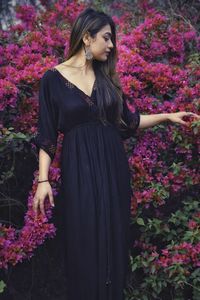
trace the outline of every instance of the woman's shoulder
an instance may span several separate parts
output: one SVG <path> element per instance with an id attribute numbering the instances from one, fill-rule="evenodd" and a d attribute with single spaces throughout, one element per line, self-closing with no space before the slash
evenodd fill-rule
<path id="1" fill-rule="evenodd" d="M 52 67 L 48 69 L 43 73 L 43 74 L 41 78 L 41 81 L 46 82 L 48 82 L 50 79 L 51 83 L 54 78 L 55 80 L 55 73 L 57 72 L 57 68 L 56 67 Z"/>
<path id="2" fill-rule="evenodd" d="M 41 78 L 41 80 L 43 83 L 47 83 L 50 82 L 50 85 L 55 79 L 56 81 L 59 77 L 58 75 L 60 72 L 61 76 L 64 70 L 65 71 L 65 75 L 66 75 L 66 73 L 69 78 L 71 75 L 70 69 L 66 68 L 66 65 L 62 63 L 59 64 L 54 66 L 53 66 L 46 70 L 43 74 Z"/>
<path id="3" fill-rule="evenodd" d="M 64 70 L 65 72 L 67 69 L 67 73 L 69 70 L 69 72 L 71 71 L 67 68 L 65 67 L 67 66 L 62 63 L 51 67 L 44 72 L 43 77 L 47 78 L 48 77 L 50 78 L 54 76 L 54 73 L 61 72 Z"/>

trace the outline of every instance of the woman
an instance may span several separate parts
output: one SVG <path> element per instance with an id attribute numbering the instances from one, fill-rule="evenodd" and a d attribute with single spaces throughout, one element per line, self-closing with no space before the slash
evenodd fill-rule
<path id="1" fill-rule="evenodd" d="M 55 155 L 58 131 L 64 133 L 61 157 L 61 191 L 62 211 L 60 216 L 62 220 L 63 242 L 65 249 L 67 284 L 67 299 L 74 300 L 124 300 L 123 292 L 127 270 L 128 260 L 128 251 L 131 191 L 129 166 L 123 145 L 123 139 L 135 134 L 137 129 L 148 128 L 167 120 L 187 125 L 182 119 L 185 115 L 193 115 L 199 118 L 196 114 L 185 112 L 156 114 L 152 115 L 141 115 L 136 107 L 135 112 L 131 112 L 128 108 L 125 95 L 122 90 L 115 70 L 117 58 L 116 39 L 116 29 L 112 18 L 104 13 L 88 8 L 80 14 L 74 23 L 71 32 L 68 57 L 66 61 L 45 72 L 40 82 L 38 132 L 35 142 L 39 150 L 39 178 L 37 190 L 34 198 L 33 205 L 36 215 L 39 209 L 44 215 L 44 198 L 49 195 L 50 204 L 54 205 L 51 186 L 48 181 L 49 166 Z"/>

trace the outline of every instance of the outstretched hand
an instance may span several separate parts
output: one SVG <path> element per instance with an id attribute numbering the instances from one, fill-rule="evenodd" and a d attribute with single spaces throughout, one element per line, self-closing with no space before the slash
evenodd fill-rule
<path id="1" fill-rule="evenodd" d="M 194 114 L 196 113 L 188 112 L 183 112 L 185 111 L 182 112 L 170 113 L 168 117 L 169 120 L 175 123 L 179 123 L 184 125 L 187 126 L 189 125 L 188 122 L 182 120 L 183 117 L 188 116 L 193 116 L 195 118 L 200 119 L 200 115 Z"/>

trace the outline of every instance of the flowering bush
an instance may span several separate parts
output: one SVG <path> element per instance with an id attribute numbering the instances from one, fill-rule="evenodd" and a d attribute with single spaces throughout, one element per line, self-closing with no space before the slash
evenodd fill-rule
<path id="1" fill-rule="evenodd" d="M 132 216 L 133 232 L 133 247 L 130 254 L 131 260 L 130 267 L 131 273 L 127 293 L 127 299 L 168 299 L 169 295 L 174 295 L 183 300 L 188 289 L 195 299 L 199 299 L 200 294 L 199 285 L 200 276 L 198 269 L 200 262 L 199 242 L 200 238 L 199 222 L 198 187 L 200 179 L 198 169 L 199 161 L 198 157 L 199 151 L 199 121 L 190 120 L 190 127 L 186 127 L 168 124 L 157 125 L 140 133 L 137 138 L 137 143 L 133 142 L 134 147 L 128 145 L 130 166 L 133 174 L 132 182 L 134 194 L 132 201 Z M 166 15 L 160 14 L 153 9 L 149 9 L 143 22 L 134 28 L 125 27 L 126 32 L 120 35 L 120 59 L 118 68 L 125 91 L 132 97 L 142 113 L 147 114 L 182 111 L 194 111 L 198 113 L 200 106 L 199 71 L 200 66 L 198 57 L 199 39 L 197 33 L 193 28 L 181 21 L 172 20 Z M 188 198 L 191 203 L 184 203 Z M 186 196 L 192 193 L 193 197 Z M 139 225 L 136 231 L 136 224 Z"/>
<path id="2" fill-rule="evenodd" d="M 168 124 L 161 124 L 145 130 L 125 143 L 132 175 L 133 198 L 132 203 L 133 245 L 130 250 L 130 262 L 131 272 L 127 299 L 151 299 L 156 299 L 163 293 L 169 292 L 177 296 L 183 292 L 183 287 L 191 286 L 194 295 L 198 295 L 199 268 L 199 242 L 200 238 L 199 223 L 200 210 L 197 197 L 197 189 L 199 182 L 198 162 L 199 140 L 199 121 L 190 120 L 190 127 Z M 114 14 L 113 18 L 117 25 L 119 59 L 117 66 L 124 92 L 133 99 L 142 114 L 151 114 L 181 111 L 191 111 L 198 113 L 200 109 L 200 77 L 199 36 L 193 27 L 187 22 L 170 17 L 151 8 L 141 12 L 141 18 L 138 24 L 134 23 L 132 13 L 123 7 L 123 13 L 120 17 Z M 0 81 L 0 111 L 3 117 L 1 128 L 2 140 L 6 146 L 9 139 L 17 137 L 5 127 L 13 127 L 17 134 L 33 135 L 37 132 L 36 123 L 38 108 L 38 83 L 44 72 L 64 59 L 67 52 L 70 26 L 78 13 L 85 7 L 77 1 L 70 3 L 59 1 L 46 11 L 38 13 L 29 5 L 17 6 L 16 12 L 22 23 L 10 27 L 9 31 L 0 31 L 0 59 L 2 66 Z M 46 238 L 55 236 L 56 228 L 50 221 L 52 214 L 50 205 L 46 203 L 46 218 L 40 214 L 35 221 L 32 209 L 32 201 L 36 186 L 38 171 L 36 171 L 32 189 L 28 198 L 28 208 L 24 221 L 24 227 L 20 230 L 0 224 L 0 268 L 6 268 L 32 256 L 35 248 L 43 243 Z M 59 136 L 56 156 L 50 168 L 50 178 L 55 196 L 58 192 L 60 179 L 59 160 L 62 136 Z M 136 226 L 139 234 L 136 240 L 134 233 Z M 120 4 L 113 4 L 112 9 L 120 8 Z M 130 109 L 134 103 L 129 102 Z M 193 197 L 188 195 L 192 192 Z"/>
<path id="3" fill-rule="evenodd" d="M 135 225 L 140 227 L 141 233 L 140 238 L 135 240 L 133 245 L 134 249 L 131 258 L 131 266 L 132 276 L 131 281 L 134 286 L 134 289 L 127 290 L 127 297 L 131 299 L 136 299 L 142 294 L 143 299 L 147 299 L 151 295 L 152 299 L 157 299 L 169 295 L 169 290 L 179 296 L 179 299 L 185 299 L 183 286 L 190 287 L 190 296 L 193 295 L 193 299 L 198 299 L 200 295 L 199 285 L 200 279 L 199 267 L 200 261 L 200 236 L 199 232 L 200 224 L 200 208 L 198 199 L 194 200 L 195 197 L 188 196 L 182 203 L 183 207 L 172 214 L 167 218 L 163 214 L 159 217 L 147 218 L 138 217 L 133 220 Z"/>

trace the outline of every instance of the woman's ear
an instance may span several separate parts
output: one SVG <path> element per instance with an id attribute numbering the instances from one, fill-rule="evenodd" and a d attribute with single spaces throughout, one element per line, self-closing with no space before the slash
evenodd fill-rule
<path id="1" fill-rule="evenodd" d="M 83 42 L 85 46 L 89 46 L 91 41 L 91 37 L 88 31 L 84 34 L 83 38 Z"/>

